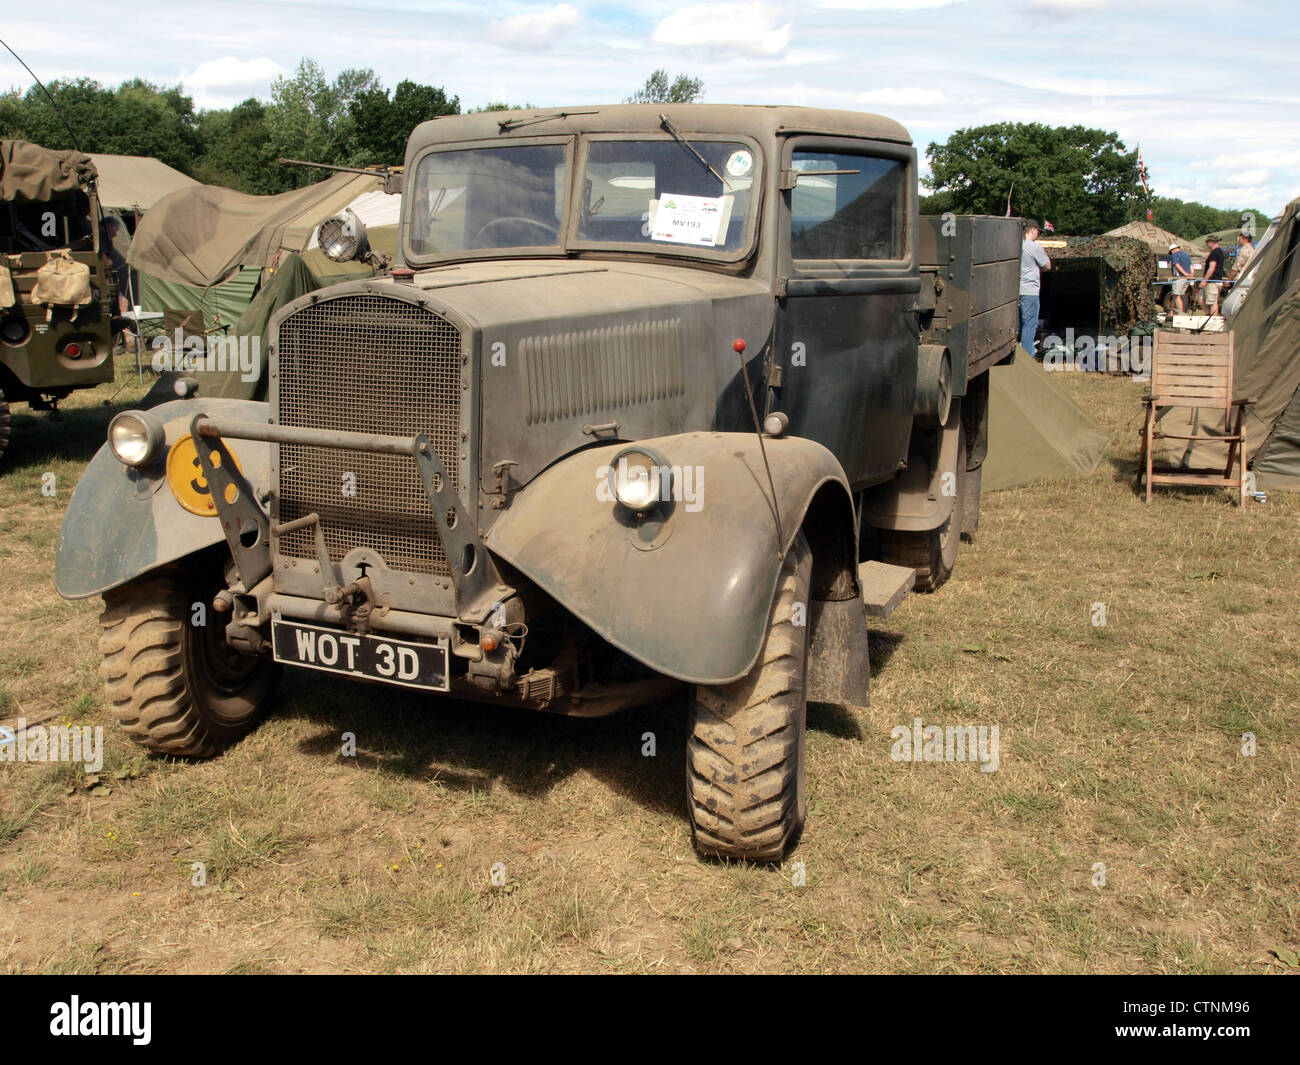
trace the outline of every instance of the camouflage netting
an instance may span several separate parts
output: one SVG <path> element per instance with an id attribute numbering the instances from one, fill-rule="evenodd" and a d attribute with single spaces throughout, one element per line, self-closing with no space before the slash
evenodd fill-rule
<path id="1" fill-rule="evenodd" d="M 1144 243 L 1134 238 L 1101 236 L 1088 238 L 1067 238 L 1067 247 L 1051 248 L 1049 254 L 1053 260 L 1062 259 L 1076 260 L 1097 259 L 1103 268 L 1102 325 L 1105 330 L 1122 336 L 1143 322 L 1154 320 L 1156 316 L 1156 304 L 1152 287 L 1157 275 L 1157 262 L 1154 252 Z"/>

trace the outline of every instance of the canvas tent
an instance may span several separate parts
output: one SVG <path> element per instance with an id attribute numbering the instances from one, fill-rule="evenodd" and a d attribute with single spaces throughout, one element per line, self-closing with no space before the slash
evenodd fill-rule
<path id="1" fill-rule="evenodd" d="M 142 405 L 149 407 L 174 398 L 173 386 L 176 377 L 182 374 L 195 378 L 199 384 L 199 395 L 262 400 L 266 398 L 269 345 L 269 320 L 278 309 L 305 293 L 342 281 L 374 276 L 376 271 L 373 267 L 354 262 L 334 263 L 317 248 L 301 254 L 291 253 L 239 314 L 223 335 L 256 344 L 256 375 L 248 375 L 230 370 L 185 368 L 181 371 L 163 372 L 144 400 Z"/>
<path id="2" fill-rule="evenodd" d="M 169 314 L 167 326 L 181 313 L 190 320 L 175 322 L 195 331 L 232 330 L 260 286 L 267 281 L 286 256 L 307 250 L 319 223 L 363 195 L 383 188 L 383 175 L 340 173 L 310 186 L 274 196 L 253 196 L 214 186 L 195 185 L 164 196 L 141 220 L 132 243 L 129 262 L 140 274 L 140 305 L 147 311 Z"/>
<path id="3" fill-rule="evenodd" d="M 273 196 L 256 196 L 214 186 L 198 186 L 177 191 L 161 199 L 140 223 L 132 248 L 131 265 L 140 272 L 165 280 L 202 289 L 223 282 L 239 269 L 274 270 L 284 255 L 306 249 L 318 223 L 365 192 L 383 187 L 383 176 L 340 173 L 310 186 Z"/>
<path id="4" fill-rule="evenodd" d="M 994 491 L 1037 481 L 1071 478 L 1090 474 L 1102 460 L 1108 438 L 1102 428 L 1078 407 L 1053 378 L 1055 372 L 1046 370 L 1019 348 L 1014 362 L 993 367 L 990 372 L 988 453 L 982 468 L 982 491 Z"/>
<path id="5" fill-rule="evenodd" d="M 1160 257 L 1167 256 L 1170 243 L 1178 243 L 1182 249 L 1187 252 L 1193 260 L 1204 260 L 1208 254 L 1208 248 L 1196 241 L 1182 238 L 1148 221 L 1137 220 L 1111 230 L 1104 235 L 1110 237 L 1131 237 L 1146 243 Z"/>
<path id="6" fill-rule="evenodd" d="M 1300 261 L 1300 198 L 1289 203 L 1269 242 L 1260 249 L 1250 290 L 1231 322 L 1235 360 L 1234 399 L 1253 399 L 1245 421 L 1248 447 L 1247 453 L 1260 488 L 1300 488 Z M 1184 463 L 1191 466 L 1223 465 L 1226 458 L 1224 444 L 1198 444 L 1183 455 Z"/>
<path id="7" fill-rule="evenodd" d="M 147 211 L 166 195 L 179 190 L 193 187 L 199 184 L 196 180 L 151 157 L 129 156 L 92 153 L 90 157 L 98 172 L 98 186 L 101 205 L 107 210 L 126 212 Z"/>

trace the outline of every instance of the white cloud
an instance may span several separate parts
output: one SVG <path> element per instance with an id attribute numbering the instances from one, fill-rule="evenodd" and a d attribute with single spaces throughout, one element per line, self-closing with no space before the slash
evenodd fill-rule
<path id="1" fill-rule="evenodd" d="M 1290 171 L 1300 170 L 1300 149 L 1292 148 L 1268 148 L 1264 149 L 1242 151 L 1232 154 L 1218 155 L 1212 162 L 1213 167 L 1231 171 L 1244 166 L 1264 167 L 1271 169 Z"/>
<path id="2" fill-rule="evenodd" d="M 853 11 L 901 11 L 931 9 L 966 2 L 966 0 L 813 0 L 813 6 L 823 9 Z"/>
<path id="3" fill-rule="evenodd" d="M 249 60 L 240 60 L 231 55 L 203 62 L 191 73 L 181 73 L 186 88 L 212 90 L 265 83 L 284 73 L 284 68 L 267 56 Z"/>
<path id="4" fill-rule="evenodd" d="M 1068 14 L 1099 10 L 1109 5 L 1110 0 L 1028 0 L 1028 6 L 1033 9 L 1062 14 Z"/>
<path id="5" fill-rule="evenodd" d="M 285 68 L 267 56 L 243 61 L 232 55 L 202 62 L 192 73 L 181 72 L 180 79 L 186 93 L 192 96 L 198 109 L 228 107 L 250 96 L 266 96 L 272 80 L 286 72 Z"/>
<path id="6" fill-rule="evenodd" d="M 1248 170 L 1230 172 L 1223 183 L 1227 187 L 1257 186 L 1266 184 L 1270 178 L 1270 173 L 1267 169 L 1259 168 Z"/>
<path id="7" fill-rule="evenodd" d="M 522 14 L 495 21 L 491 26 L 495 42 L 508 48 L 524 50 L 547 50 L 562 32 L 577 24 L 581 17 L 577 8 L 567 3 L 561 3 L 552 7 Z"/>
<path id="8" fill-rule="evenodd" d="M 929 107 L 937 105 L 943 100 L 944 95 L 941 90 L 913 87 L 902 87 L 898 88 L 882 88 L 859 93 L 856 100 L 860 103 L 875 106 L 904 108 L 909 107 Z"/>
<path id="9" fill-rule="evenodd" d="M 691 6 L 680 9 L 662 20 L 651 37 L 654 43 L 671 48 L 706 48 L 727 52 L 764 56 L 778 55 L 786 49 L 792 37 L 791 23 L 776 26 L 776 12 L 765 4 L 757 2 Z"/>

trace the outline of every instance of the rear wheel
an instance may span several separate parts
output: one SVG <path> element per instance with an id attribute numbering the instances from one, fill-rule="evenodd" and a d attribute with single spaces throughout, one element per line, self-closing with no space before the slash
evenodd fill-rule
<path id="1" fill-rule="evenodd" d="M 958 553 L 966 502 L 967 481 L 965 432 L 959 432 L 955 471 L 955 497 L 949 518 L 937 528 L 920 532 L 879 529 L 880 558 L 882 562 L 914 569 L 916 573 L 915 591 L 934 592 L 950 578 Z"/>
<path id="2" fill-rule="evenodd" d="M 253 728 L 278 683 L 280 668 L 270 661 L 238 653 L 225 642 L 224 623 L 209 607 L 218 583 L 209 568 L 198 568 L 206 577 L 196 577 L 176 567 L 169 567 L 106 593 L 99 646 L 108 702 L 120 725 L 133 741 L 158 754 L 211 758 Z M 203 625 L 193 624 L 197 602 L 204 604 Z"/>
<path id="3" fill-rule="evenodd" d="M 807 626 L 812 555 L 804 534 L 800 531 L 785 559 L 764 642 L 751 673 L 727 686 L 698 686 L 693 690 L 687 764 L 688 801 L 696 849 L 705 856 L 776 862 L 780 860 L 799 838 L 806 814 L 805 757 Z"/>

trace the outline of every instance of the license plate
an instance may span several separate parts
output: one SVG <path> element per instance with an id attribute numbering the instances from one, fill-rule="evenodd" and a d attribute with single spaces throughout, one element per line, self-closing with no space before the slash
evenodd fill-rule
<path id="1" fill-rule="evenodd" d="M 445 637 L 434 643 L 417 643 L 368 634 L 361 635 L 331 628 L 273 619 L 272 624 L 273 655 L 276 661 L 319 670 L 409 687 L 444 692 L 449 690 L 449 649 Z"/>

